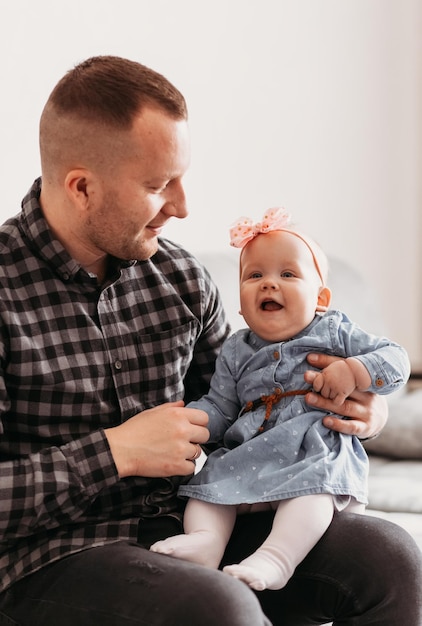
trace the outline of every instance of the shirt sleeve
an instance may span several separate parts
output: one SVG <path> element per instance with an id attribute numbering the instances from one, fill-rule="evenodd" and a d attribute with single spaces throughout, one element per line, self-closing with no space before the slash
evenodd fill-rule
<path id="1" fill-rule="evenodd" d="M 95 498 L 104 488 L 118 482 L 118 474 L 104 432 L 98 431 L 60 447 L 51 447 L 18 460 L 1 462 L 0 498 L 2 503 L 0 509 L 0 538 L 4 541 L 33 534 L 39 530 L 46 530 L 74 522 L 81 517 Z"/>

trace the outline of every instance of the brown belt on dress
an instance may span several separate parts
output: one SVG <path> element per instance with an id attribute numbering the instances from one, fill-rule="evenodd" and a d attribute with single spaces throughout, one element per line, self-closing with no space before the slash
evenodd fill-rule
<path id="1" fill-rule="evenodd" d="M 259 407 L 265 404 L 266 410 L 264 419 L 258 431 L 260 433 L 264 431 L 272 410 L 272 407 L 279 402 L 282 398 L 299 395 L 305 395 L 311 390 L 309 389 L 292 390 L 283 392 L 278 387 L 271 395 L 261 395 L 259 399 L 247 402 L 240 412 L 239 417 L 246 413 Z"/>

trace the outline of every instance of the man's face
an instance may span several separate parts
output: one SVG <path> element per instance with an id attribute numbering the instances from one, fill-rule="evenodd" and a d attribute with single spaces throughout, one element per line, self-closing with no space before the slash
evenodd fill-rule
<path id="1" fill-rule="evenodd" d="M 187 121 L 173 119 L 159 109 L 146 108 L 136 119 L 131 130 L 123 141 L 121 137 L 116 142 L 116 154 L 111 155 L 112 167 L 107 167 L 102 170 L 99 198 L 93 197 L 85 222 L 85 239 L 94 254 L 106 254 L 127 260 L 143 260 L 152 256 L 157 250 L 157 238 L 164 226 L 171 217 L 185 218 L 187 214 L 186 202 L 182 179 L 188 167 L 190 158 L 190 148 Z"/>

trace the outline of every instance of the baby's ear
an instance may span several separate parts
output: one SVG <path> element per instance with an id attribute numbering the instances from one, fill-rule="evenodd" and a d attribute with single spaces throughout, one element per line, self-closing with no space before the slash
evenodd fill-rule
<path id="1" fill-rule="evenodd" d="M 331 291 L 328 287 L 324 286 L 320 288 L 317 302 L 316 311 L 319 312 L 326 312 L 330 306 L 331 300 Z"/>

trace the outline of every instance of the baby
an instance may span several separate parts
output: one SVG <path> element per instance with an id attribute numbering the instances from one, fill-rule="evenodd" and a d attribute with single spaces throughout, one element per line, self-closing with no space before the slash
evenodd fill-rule
<path id="1" fill-rule="evenodd" d="M 328 310 L 332 294 L 326 284 L 327 260 L 319 246 L 308 237 L 290 226 L 289 216 L 281 209 L 270 209 L 258 225 L 243 217 L 231 230 L 232 245 L 242 248 L 240 260 L 240 294 L 241 312 L 248 327 L 237 332 L 227 339 L 218 358 L 208 394 L 189 406 L 205 410 L 209 417 L 210 442 L 218 444 L 218 449 L 210 454 L 202 470 L 179 490 L 179 495 L 189 497 L 184 518 L 185 533 L 153 544 L 151 550 L 218 568 L 238 513 L 271 507 L 275 512 L 271 533 L 258 550 L 240 563 L 226 566 L 223 571 L 242 580 L 255 590 L 280 589 L 285 585 L 298 565 L 326 531 L 335 511 L 363 512 L 367 501 L 367 455 L 357 437 L 342 435 L 323 426 L 322 418 L 325 414 L 307 405 L 303 396 L 313 389 L 339 405 L 355 390 L 389 394 L 405 384 L 411 370 L 405 349 L 390 340 L 366 333 L 340 311 Z M 322 370 L 310 373 L 306 356 L 311 352 L 322 352 L 343 357 Z"/>

